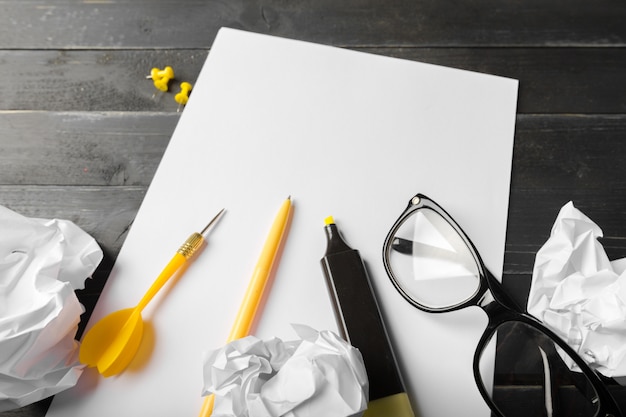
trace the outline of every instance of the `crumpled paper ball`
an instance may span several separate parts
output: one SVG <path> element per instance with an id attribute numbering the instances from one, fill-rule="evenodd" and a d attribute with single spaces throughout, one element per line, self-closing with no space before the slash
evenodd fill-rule
<path id="1" fill-rule="evenodd" d="M 528 312 L 539 319 L 564 340 L 593 368 L 609 377 L 626 376 L 626 258 L 611 262 L 598 238 L 603 236 L 602 230 L 570 202 L 560 210 L 548 240 L 537 253 L 528 300 Z M 578 367 L 571 362 L 567 365 L 574 371 Z"/>
<path id="2" fill-rule="evenodd" d="M 336 417 L 360 416 L 367 406 L 369 385 L 361 353 L 331 331 L 317 331 L 305 325 L 292 325 L 301 340 L 284 342 L 276 337 L 265 341 L 250 336 L 234 341 L 219 349 L 206 352 L 204 358 L 204 389 L 202 395 L 216 394 L 213 417 L 305 417 L 313 416 Z"/>
<path id="3" fill-rule="evenodd" d="M 73 291 L 84 287 L 84 282 L 93 272 L 102 259 L 103 253 L 95 240 L 70 221 L 27 218 L 0 205 L 0 412 L 21 407 L 50 396 L 75 385 L 84 367 L 78 363 L 78 343 L 74 340 L 81 314 L 85 311 Z"/>

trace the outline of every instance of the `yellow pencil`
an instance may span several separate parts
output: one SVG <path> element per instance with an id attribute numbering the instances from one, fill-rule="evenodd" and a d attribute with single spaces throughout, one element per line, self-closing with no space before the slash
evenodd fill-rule
<path id="1" fill-rule="evenodd" d="M 253 322 L 262 296 L 284 234 L 291 210 L 291 199 L 289 196 L 282 205 L 273 223 L 255 268 L 229 336 L 227 342 L 228 343 L 248 335 Z M 212 413 L 214 402 L 214 395 L 208 395 L 204 401 L 199 416 L 202 417 L 209 417 Z"/>

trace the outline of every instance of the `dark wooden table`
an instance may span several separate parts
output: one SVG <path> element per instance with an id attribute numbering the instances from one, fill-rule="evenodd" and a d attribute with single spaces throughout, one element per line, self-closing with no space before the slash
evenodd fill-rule
<path id="1" fill-rule="evenodd" d="M 172 94 L 153 100 L 154 86 L 145 78 L 153 67 L 174 66 L 177 81 L 195 81 L 219 27 L 225 26 L 520 79 L 519 97 L 505 261 L 504 282 L 524 303 L 535 254 L 547 238 L 559 208 L 570 200 L 604 229 L 603 242 L 611 258 L 626 257 L 626 45 L 626 4 L 622 1 L 557 0 L 473 0 L 464 2 L 441 0 L 250 0 L 83 0 L 5 0 L 0 7 L 0 203 L 27 216 L 70 219 L 95 237 L 105 251 L 105 260 L 79 297 L 91 311 L 179 118 Z M 43 417 L 49 401 L 44 401 L 0 416 Z"/>

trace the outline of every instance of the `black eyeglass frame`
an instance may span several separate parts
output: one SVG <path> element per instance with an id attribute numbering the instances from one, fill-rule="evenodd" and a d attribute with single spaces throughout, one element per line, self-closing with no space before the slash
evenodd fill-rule
<path id="1" fill-rule="evenodd" d="M 431 313 L 441 313 L 453 311 L 473 306 L 477 306 L 483 309 L 488 317 L 488 324 L 479 341 L 474 355 L 473 364 L 474 379 L 482 397 L 495 415 L 500 417 L 504 417 L 489 394 L 481 379 L 479 366 L 481 355 L 499 326 L 507 322 L 521 322 L 546 335 L 573 360 L 595 389 L 599 402 L 599 406 L 595 416 L 610 417 L 623 417 L 620 409 L 597 373 L 589 367 L 583 359 L 562 339 L 533 316 L 529 314 L 514 301 L 504 290 L 501 284 L 485 266 L 477 250 L 472 242 L 455 220 L 440 206 L 433 200 L 422 194 L 416 194 L 409 202 L 404 211 L 396 221 L 385 238 L 383 249 L 383 263 L 388 276 L 396 289 L 410 304 L 423 311 Z M 421 304 L 405 291 L 391 268 L 389 258 L 394 236 L 403 223 L 416 211 L 425 208 L 430 209 L 438 213 L 458 234 L 466 245 L 477 264 L 480 281 L 476 292 L 464 301 L 447 307 L 433 308 Z"/>

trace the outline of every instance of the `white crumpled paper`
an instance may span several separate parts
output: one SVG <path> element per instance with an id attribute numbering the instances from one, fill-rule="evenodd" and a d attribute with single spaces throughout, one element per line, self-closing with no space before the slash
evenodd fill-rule
<path id="1" fill-rule="evenodd" d="M 360 416 L 367 406 L 369 385 L 361 353 L 331 331 L 317 331 L 307 326 L 292 325 L 301 340 L 285 342 L 275 337 L 266 341 L 250 336 L 234 341 L 219 349 L 204 353 L 204 396 L 212 393 L 216 395 L 213 417 L 308 417 L 313 416 L 336 417 Z"/>
<path id="2" fill-rule="evenodd" d="M 538 252 L 536 257 L 528 303 L 528 312 L 542 321 L 560 336 L 594 368 L 605 375 L 617 377 L 626 375 L 626 272 L 626 258 L 611 262 L 597 238 L 602 237 L 602 230 L 569 201 L 560 211 L 551 232 L 550 238 Z M 570 369 L 576 369 L 575 364 L 569 362 Z"/>
<path id="3" fill-rule="evenodd" d="M 93 239 L 72 222 L 61 220 L 48 220 L 27 218 L 0 205 L 0 411 L 21 407 L 50 396 L 75 385 L 83 367 L 78 364 L 78 343 L 74 339 L 83 308 L 73 291 L 83 287 L 85 278 L 89 278 L 103 257 L 101 249 Z"/>

